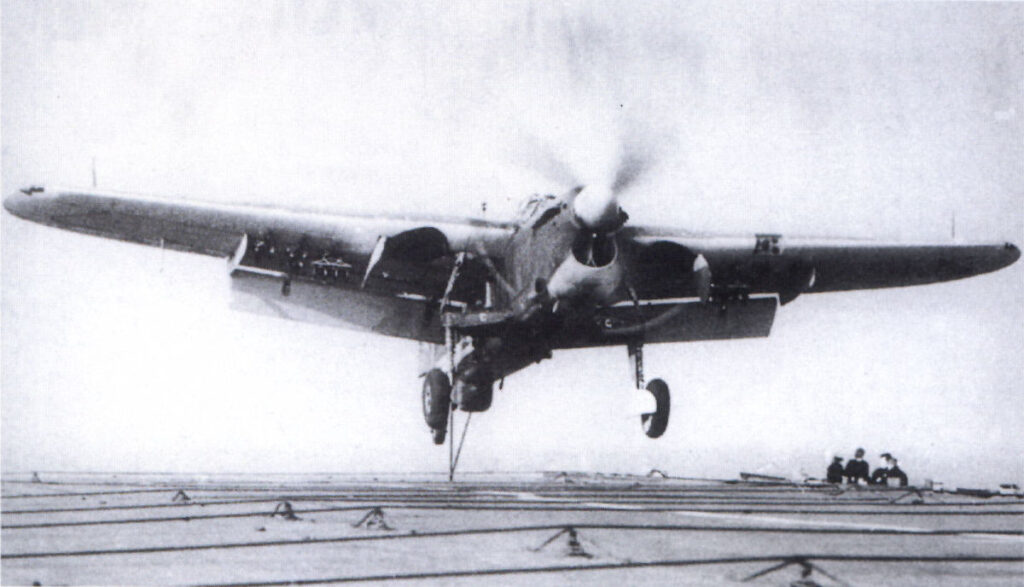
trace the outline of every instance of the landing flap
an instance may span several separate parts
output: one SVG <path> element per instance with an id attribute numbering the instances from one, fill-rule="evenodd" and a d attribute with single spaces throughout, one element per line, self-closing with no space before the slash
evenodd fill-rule
<path id="1" fill-rule="evenodd" d="M 442 316 L 442 323 L 444 326 L 453 327 L 459 330 L 468 331 L 502 325 L 512 318 L 513 313 L 506 311 L 478 311 L 476 312 L 461 313 L 447 312 Z"/>
<path id="2" fill-rule="evenodd" d="M 697 301 L 663 302 L 643 304 L 638 308 L 631 305 L 614 306 L 600 311 L 588 327 L 579 328 L 559 342 L 555 348 L 575 348 L 623 344 L 640 340 L 646 343 L 702 341 L 763 337 L 769 336 L 778 304 L 776 296 L 753 297 L 746 301 L 729 302 L 723 310 L 719 304 L 709 304 Z"/>

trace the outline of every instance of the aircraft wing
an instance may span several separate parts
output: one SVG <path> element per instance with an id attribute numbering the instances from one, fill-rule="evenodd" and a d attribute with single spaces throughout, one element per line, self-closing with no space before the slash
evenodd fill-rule
<path id="1" fill-rule="evenodd" d="M 441 331 L 434 314 L 459 250 L 485 254 L 490 263 L 499 264 L 512 228 L 500 222 L 431 216 L 363 215 L 288 210 L 263 206 L 221 204 L 84 190 L 29 187 L 5 199 L 4 206 L 14 215 L 50 226 L 120 240 L 227 258 L 235 292 L 263 299 L 247 307 L 289 318 L 350 325 L 355 311 L 366 329 L 396 336 L 437 341 Z M 473 290 L 482 286 L 482 279 L 462 279 L 449 297 L 456 305 L 481 294 Z M 487 269 L 474 264 L 463 269 L 463 275 L 483 274 Z"/>
<path id="2" fill-rule="evenodd" d="M 800 294 L 910 286 L 954 280 L 994 271 L 1012 264 L 1020 255 L 1019 249 L 1011 243 L 976 244 L 924 244 L 890 243 L 867 240 L 849 240 L 785 237 L 778 234 L 760 234 L 743 237 L 706 237 L 693 235 L 645 232 L 641 229 L 627 235 L 631 260 L 631 282 L 641 299 L 652 299 L 699 296 L 701 287 L 696 270 L 703 266 L 715 291 L 751 294 L 776 293 L 784 305 Z"/>

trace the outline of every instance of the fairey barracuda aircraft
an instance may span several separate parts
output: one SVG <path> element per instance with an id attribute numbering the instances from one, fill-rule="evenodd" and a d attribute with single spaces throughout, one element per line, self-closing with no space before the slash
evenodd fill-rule
<path id="1" fill-rule="evenodd" d="M 81 190 L 28 187 L 6 198 L 3 205 L 14 215 L 40 224 L 122 240 L 227 258 L 234 289 L 256 309 L 287 318 L 354 328 L 423 342 L 423 414 L 437 444 L 443 444 L 453 421 L 453 411 L 480 412 L 490 408 L 495 382 L 562 349 L 624 344 L 632 361 L 636 387 L 650 392 L 641 421 L 645 435 L 655 439 L 665 432 L 670 414 L 669 386 L 659 378 L 644 382 L 643 344 L 769 336 L 778 304 L 786 305 L 802 294 L 917 285 L 969 277 L 1007 267 L 1021 256 L 1014 244 L 894 244 L 869 241 L 787 238 L 775 233 L 728 237 L 698 235 L 678 229 L 630 225 L 618 201 L 622 185 L 577 187 L 562 195 L 533 196 L 526 201 L 511 222 L 419 216 L 369 216 L 300 212 L 268 207 L 217 204 Z"/>

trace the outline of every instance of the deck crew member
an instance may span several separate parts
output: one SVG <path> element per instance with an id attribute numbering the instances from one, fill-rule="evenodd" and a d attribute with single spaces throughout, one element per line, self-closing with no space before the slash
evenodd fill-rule
<path id="1" fill-rule="evenodd" d="M 886 485 L 889 474 L 889 469 L 891 465 L 892 455 L 889 453 L 883 453 L 879 456 L 882 460 L 882 465 L 871 474 L 870 481 L 871 485 Z"/>
<path id="2" fill-rule="evenodd" d="M 894 480 L 897 482 L 899 487 L 906 487 L 908 484 L 908 477 L 898 466 L 898 460 L 893 456 L 890 460 L 890 466 L 888 470 L 888 475 L 887 479 L 892 486 Z"/>
<path id="3" fill-rule="evenodd" d="M 844 468 L 842 463 L 843 457 L 835 456 L 833 461 L 827 469 L 827 473 L 826 478 L 828 483 L 838 484 L 842 484 L 844 473 Z"/>
<path id="4" fill-rule="evenodd" d="M 844 471 L 848 484 L 856 484 L 862 481 L 866 484 L 870 482 L 869 475 L 870 468 L 867 462 L 863 458 L 865 452 L 863 448 L 858 448 L 855 452 L 855 458 L 848 461 Z"/>

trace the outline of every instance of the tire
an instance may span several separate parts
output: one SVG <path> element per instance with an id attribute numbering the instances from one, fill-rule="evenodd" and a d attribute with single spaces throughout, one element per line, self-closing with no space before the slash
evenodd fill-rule
<path id="1" fill-rule="evenodd" d="M 654 396 L 656 404 L 656 411 L 651 414 L 645 414 L 641 416 L 641 422 L 644 432 L 649 438 L 656 439 L 663 435 L 667 428 L 669 419 L 670 409 L 670 395 L 668 385 L 661 379 L 653 379 L 647 384 L 646 389 Z"/>
<path id="2" fill-rule="evenodd" d="M 433 443 L 436 445 L 442 445 L 445 443 L 446 435 L 446 428 L 431 428 Z"/>
<path id="3" fill-rule="evenodd" d="M 434 430 L 446 430 L 451 402 L 451 386 L 447 375 L 439 369 L 431 369 L 424 378 L 422 397 L 423 414 L 427 425 Z"/>

